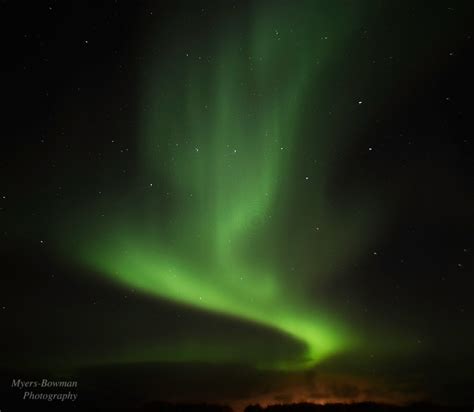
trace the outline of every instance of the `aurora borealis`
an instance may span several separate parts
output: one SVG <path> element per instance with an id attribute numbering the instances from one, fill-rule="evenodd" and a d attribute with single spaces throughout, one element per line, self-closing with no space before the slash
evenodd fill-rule
<path id="1" fill-rule="evenodd" d="M 255 12 L 245 30 L 240 30 L 243 18 L 236 19 L 233 28 L 221 28 L 218 44 L 209 46 L 213 60 L 212 69 L 202 69 L 201 57 L 183 53 L 174 64 L 182 69 L 170 74 L 162 64 L 147 61 L 143 84 L 144 103 L 147 108 L 141 119 L 142 181 L 149 186 L 143 209 L 127 211 L 125 217 L 115 215 L 90 236 L 80 235 L 84 243 L 79 256 L 93 268 L 130 287 L 181 303 L 261 323 L 301 340 L 309 348 L 303 358 L 294 361 L 287 366 L 309 365 L 349 345 L 351 336 L 332 320 L 326 309 L 308 300 L 304 293 L 307 284 L 323 275 L 331 278 L 326 248 L 333 247 L 340 267 L 352 258 L 340 244 L 326 244 L 333 242 L 363 243 L 368 230 L 352 210 L 327 210 L 322 193 L 313 201 L 313 214 L 326 222 L 326 231 L 335 234 L 335 240 L 326 237 L 315 243 L 311 273 L 288 273 L 276 264 L 277 251 L 293 240 L 275 233 L 285 215 L 286 195 L 284 189 L 299 133 L 301 110 L 306 101 L 305 90 L 325 81 L 314 55 L 322 59 L 342 48 L 344 28 L 329 34 L 337 39 L 328 41 L 314 22 L 329 19 L 340 24 L 345 24 L 343 17 L 319 15 L 319 8 L 309 5 L 297 9 L 291 18 L 278 8 Z M 331 165 L 319 167 L 310 176 L 300 177 L 315 193 L 322 192 Z M 318 155 L 326 159 L 325 122 L 312 118 L 310 122 L 318 135 Z M 173 194 L 173 209 L 166 213 L 156 213 L 164 186 Z M 345 218 L 352 222 L 341 234 L 337 223 Z M 281 210 L 275 218 L 271 215 Z"/>
<path id="2" fill-rule="evenodd" d="M 239 408 L 251 402 L 296 401 L 327 402 L 372 400 L 399 403 L 424 399 L 451 404 L 471 402 L 472 323 L 472 132 L 470 103 L 472 31 L 469 3 L 416 2 L 404 7 L 378 1 L 180 1 L 111 2 L 92 11 L 87 4 L 38 3 L 23 23 L 11 28 L 5 91 L 13 113 L 6 120 L 4 135 L 10 137 L 1 158 L 2 255 L 5 265 L 0 303 L 5 342 L 2 377 L 14 370 L 27 374 L 38 370 L 80 377 L 92 398 L 101 398 L 96 376 L 120 376 L 124 398 L 131 382 L 141 382 L 129 398 L 227 402 Z M 17 22 L 22 10 L 6 1 L 6 15 Z"/>

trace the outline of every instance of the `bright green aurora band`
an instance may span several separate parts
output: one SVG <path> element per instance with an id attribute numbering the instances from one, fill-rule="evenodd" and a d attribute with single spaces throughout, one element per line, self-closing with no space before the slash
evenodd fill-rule
<path id="1" fill-rule="evenodd" d="M 149 59 L 144 62 L 142 98 L 143 112 L 140 128 L 140 169 L 135 179 L 142 193 L 133 208 L 119 201 L 100 220 L 93 231 L 79 236 L 79 258 L 81 263 L 128 288 L 203 310 L 231 316 L 272 328 L 305 344 L 308 351 L 298 359 L 282 359 L 264 367 L 285 368 L 307 368 L 336 353 L 353 347 L 360 338 L 308 293 L 309 286 L 315 284 L 321 287 L 349 265 L 366 245 L 369 220 L 363 213 L 330 207 L 323 197 L 333 166 L 329 147 L 334 144 L 335 136 L 347 133 L 343 124 L 331 124 L 332 132 L 325 131 L 328 120 L 319 112 L 306 109 L 311 91 L 311 104 L 317 107 L 319 90 L 324 96 L 331 74 L 328 68 L 346 49 L 354 22 L 353 5 L 338 14 L 317 2 L 301 3 L 291 11 L 287 1 L 284 13 L 275 3 L 246 15 L 240 11 L 223 19 L 221 27 L 208 29 L 213 33 L 192 33 L 186 42 L 179 37 L 167 46 L 167 60 L 153 53 L 153 41 L 148 41 Z M 288 200 L 293 183 L 313 192 L 313 214 L 324 220 L 326 238 L 301 248 L 301 256 L 291 255 L 290 260 L 304 259 L 312 269 L 300 273 L 281 263 L 282 250 L 299 250 L 293 246 L 305 240 L 286 236 L 284 220 L 299 213 L 298 206 Z M 305 129 L 303 123 L 310 126 L 311 139 L 316 139 L 318 159 L 325 159 L 308 178 L 298 167 L 295 148 Z M 198 352 L 187 355 L 158 346 L 146 351 L 149 360 L 178 360 L 184 357 L 200 361 L 207 356 Z M 314 232 L 314 226 L 300 229 Z"/>

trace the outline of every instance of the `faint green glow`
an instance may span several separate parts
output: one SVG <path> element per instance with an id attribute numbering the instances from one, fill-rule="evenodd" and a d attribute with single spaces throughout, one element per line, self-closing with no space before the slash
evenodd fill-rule
<path id="1" fill-rule="evenodd" d="M 312 3 L 281 11 L 276 7 L 254 12 L 250 21 L 237 18 L 222 24 L 218 37 L 188 49 L 186 44 L 170 44 L 174 61 L 149 59 L 145 65 L 142 90 L 144 110 L 140 132 L 143 169 L 138 173 L 137 184 L 146 192 L 134 209 L 107 215 L 92 235 L 81 235 L 80 261 L 127 287 L 201 309 L 233 316 L 274 328 L 307 344 L 307 353 L 297 360 L 281 360 L 272 367 L 306 367 L 349 347 L 355 338 L 351 332 L 332 317 L 329 310 L 319 305 L 302 292 L 313 280 L 297 273 L 289 273 L 278 266 L 278 259 L 269 259 L 279 223 L 272 215 L 273 210 L 284 210 L 287 186 L 297 177 L 290 175 L 294 166 L 293 149 L 299 138 L 302 110 L 305 104 L 307 90 L 325 82 L 328 62 L 342 49 L 350 22 L 350 9 L 337 16 Z M 147 356 L 151 359 L 199 359 L 204 356 L 199 349 L 188 357 L 177 349 L 171 351 L 158 347 Z M 335 236 L 334 243 L 344 240 L 348 246 L 359 243 L 352 226 L 348 225 L 341 235 Z M 328 256 L 312 263 L 314 276 L 328 276 Z M 322 197 L 324 178 L 328 171 L 321 167 L 312 190 Z M 322 157 L 328 142 L 322 124 L 315 127 Z M 345 218 L 320 207 L 328 227 Z M 341 267 L 349 254 L 340 246 L 340 253 L 334 253 Z M 293 243 L 299 240 L 289 238 L 283 241 Z"/>

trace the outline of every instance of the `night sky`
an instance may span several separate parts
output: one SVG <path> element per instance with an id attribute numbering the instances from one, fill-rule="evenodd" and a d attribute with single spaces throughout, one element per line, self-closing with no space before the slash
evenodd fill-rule
<path id="1" fill-rule="evenodd" d="M 102 381 L 88 396 L 100 403 L 107 392 L 120 387 L 123 400 L 214 401 L 239 407 L 248 403 L 378 401 L 400 403 L 423 400 L 449 404 L 474 403 L 474 288 L 473 95 L 474 5 L 469 1 L 194 1 L 27 2 L 3 0 L 0 5 L 2 110 L 0 164 L 0 309 L 2 377 L 12 373 L 76 377 L 84 389 Z"/>

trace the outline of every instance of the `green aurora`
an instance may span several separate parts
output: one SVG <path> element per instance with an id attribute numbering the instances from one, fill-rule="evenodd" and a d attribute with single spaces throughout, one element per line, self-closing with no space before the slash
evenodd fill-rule
<path id="1" fill-rule="evenodd" d="M 227 315 L 269 327 L 298 340 L 308 349 L 297 358 L 283 359 L 259 366 L 277 368 L 307 368 L 341 351 L 353 349 L 362 339 L 340 318 L 307 291 L 316 289 L 322 296 L 326 284 L 343 272 L 364 251 L 374 229 L 375 213 L 362 197 L 343 209 L 332 206 L 325 197 L 335 164 L 332 148 L 351 136 L 343 123 L 332 123 L 317 111 L 308 111 L 309 104 L 316 107 L 328 91 L 331 75 L 330 69 L 347 47 L 356 12 L 349 6 L 345 10 L 326 8 L 319 3 L 310 2 L 290 10 L 287 3 L 284 11 L 275 5 L 253 10 L 251 15 L 237 14 L 224 20 L 212 35 L 196 35 L 190 48 L 179 38 L 166 48 L 169 59 L 156 59 L 150 51 L 143 65 L 141 94 L 145 109 L 139 125 L 141 168 L 137 173 L 137 184 L 145 192 L 137 202 L 129 192 L 126 201 L 117 200 L 91 232 L 77 234 L 79 248 L 74 253 L 81 264 L 129 288 L 206 311 Z M 311 211 L 324 225 L 325 235 L 315 239 L 320 227 L 301 227 L 291 234 L 287 231 L 289 218 L 300 213 L 291 197 L 293 183 L 312 193 Z M 157 345 L 155 349 L 133 348 L 134 356 L 150 360 L 208 360 L 209 352 L 178 345 L 172 350 Z M 315 172 L 306 175 L 297 170 L 296 153 L 301 134 L 307 139 L 310 132 L 320 159 Z M 289 261 L 305 262 L 296 269 L 282 260 L 284 254 Z M 152 34 L 146 50 L 153 49 Z M 238 361 L 233 351 L 227 360 Z M 311 234 L 294 236 L 305 231 Z"/>

